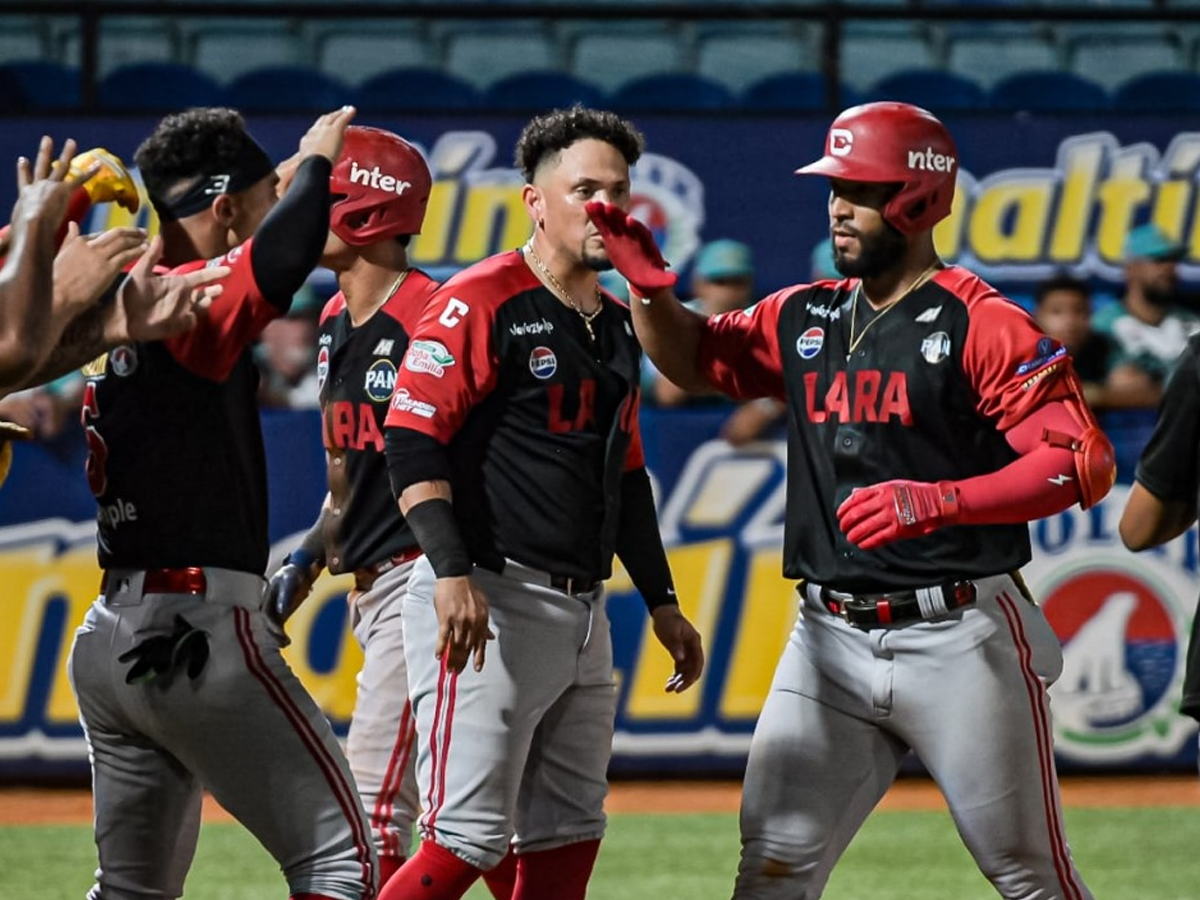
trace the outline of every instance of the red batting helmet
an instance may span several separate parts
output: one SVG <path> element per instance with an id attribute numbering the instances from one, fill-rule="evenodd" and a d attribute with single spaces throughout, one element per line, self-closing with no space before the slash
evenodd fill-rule
<path id="1" fill-rule="evenodd" d="M 420 233 L 431 189 L 432 177 L 426 162 L 415 148 L 395 134 L 373 127 L 351 126 L 346 129 L 342 153 L 332 171 L 330 188 L 333 201 L 330 212 L 330 227 L 334 234 L 350 245 L 363 246 L 399 236 Z"/>
<path id="2" fill-rule="evenodd" d="M 882 210 L 883 219 L 905 235 L 931 228 L 950 213 L 958 168 L 957 150 L 948 130 L 936 117 L 922 108 L 899 102 L 875 102 L 852 107 L 841 113 L 829 127 L 823 158 L 796 170 L 796 174 L 819 174 L 853 181 L 900 183 L 901 188 Z"/>

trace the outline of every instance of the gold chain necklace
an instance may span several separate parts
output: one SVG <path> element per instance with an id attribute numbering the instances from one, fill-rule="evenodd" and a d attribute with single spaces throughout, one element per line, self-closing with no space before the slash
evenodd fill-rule
<path id="1" fill-rule="evenodd" d="M 603 299 L 600 287 L 596 285 L 595 291 L 598 304 L 597 308 L 591 313 L 585 312 L 579 303 L 578 304 L 565 288 L 549 270 L 533 249 L 531 242 L 524 246 L 524 251 L 533 262 L 538 271 L 543 275 L 553 289 L 583 320 L 590 339 L 595 342 L 596 336 L 592 324 L 594 320 L 603 310 Z"/>
<path id="2" fill-rule="evenodd" d="M 919 288 L 942 267 L 941 261 L 937 260 L 918 276 L 899 297 L 882 307 L 872 319 L 865 324 L 861 332 L 855 337 L 856 316 L 857 308 L 862 290 L 862 280 L 856 285 L 852 303 L 852 308 L 850 328 L 850 339 L 846 357 L 848 362 L 870 327 L 900 302 Z"/>

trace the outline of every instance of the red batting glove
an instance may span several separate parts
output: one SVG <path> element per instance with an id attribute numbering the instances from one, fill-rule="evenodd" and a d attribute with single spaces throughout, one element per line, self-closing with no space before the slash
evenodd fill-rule
<path id="1" fill-rule="evenodd" d="M 642 223 L 614 205 L 594 201 L 586 204 L 585 210 L 603 238 L 607 252 L 615 268 L 629 283 L 632 289 L 643 297 L 676 285 L 676 274 L 666 271 L 667 264 L 661 254 L 651 233 Z"/>
<path id="2" fill-rule="evenodd" d="M 865 550 L 875 549 L 897 540 L 925 535 L 956 521 L 960 514 L 956 484 L 951 481 L 929 483 L 904 480 L 894 480 L 854 490 L 837 511 L 839 524 L 849 541 Z"/>

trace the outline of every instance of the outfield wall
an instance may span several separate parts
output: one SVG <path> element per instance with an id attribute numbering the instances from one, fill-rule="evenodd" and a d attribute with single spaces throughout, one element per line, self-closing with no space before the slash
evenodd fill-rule
<path id="1" fill-rule="evenodd" d="M 714 439 L 722 411 L 664 412 L 647 409 L 642 424 L 680 595 L 708 645 L 709 669 L 699 689 L 678 697 L 661 694 L 669 665 L 645 627 L 643 608 L 620 573 L 611 584 L 616 663 L 621 677 L 615 767 L 626 770 L 738 771 L 778 652 L 795 616 L 795 593 L 778 575 L 783 501 L 783 444 L 778 439 L 738 453 Z M 954 215 L 936 231 L 944 257 L 971 265 L 1016 293 L 1057 268 L 1067 268 L 1118 293 L 1120 245 L 1130 226 L 1152 219 L 1186 243 L 1185 278 L 1200 274 L 1200 220 L 1196 215 L 1200 133 L 1184 133 L 1163 117 L 977 117 L 950 120 L 960 144 L 961 171 Z M 1036 558 L 1026 573 L 1065 645 L 1066 671 L 1054 693 L 1059 759 L 1066 768 L 1191 768 L 1196 760 L 1195 729 L 1176 713 L 1185 639 L 1200 583 L 1194 530 L 1160 551 L 1134 556 L 1121 549 L 1115 530 L 1125 488 L 1086 514 L 1076 509 L 1032 526 Z M 83 770 L 86 760 L 64 667 L 71 632 L 95 594 L 94 505 L 87 493 L 77 435 L 49 447 L 18 446 L 14 474 L 0 495 L 0 776 Z M 635 174 L 636 211 L 654 228 L 672 264 L 684 271 L 700 241 L 727 235 L 756 248 L 761 292 L 807 277 L 810 250 L 825 234 L 825 186 L 819 179 L 793 179 L 790 171 L 821 151 L 824 118 L 644 117 L 650 152 Z M 411 248 L 414 261 L 439 274 L 523 241 L 527 232 L 517 176 L 507 161 L 523 120 L 510 117 L 372 120 L 421 142 L 437 178 L 425 230 Z M 290 659 L 340 729 L 350 714 L 359 652 L 345 628 L 344 580 L 322 579 L 315 595 L 293 622 Z M 310 523 L 320 501 L 323 470 L 316 418 L 306 413 L 273 413 L 264 417 L 271 471 L 271 530 L 279 556 Z M 136 117 L 92 120 L 9 119 L 0 135 L 0 159 L 32 153 L 42 132 L 108 147 L 127 158 L 154 121 Z M 1153 417 L 1143 414 L 1106 418 L 1126 482 Z M 294 117 L 258 117 L 250 126 L 277 159 L 289 154 L 308 122 Z M 121 212 L 102 208 L 92 217 L 91 228 L 123 221 Z"/>

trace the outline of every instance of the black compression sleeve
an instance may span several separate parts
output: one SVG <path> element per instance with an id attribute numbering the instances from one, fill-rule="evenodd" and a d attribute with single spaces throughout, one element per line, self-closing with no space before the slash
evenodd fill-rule
<path id="1" fill-rule="evenodd" d="M 616 543 L 616 552 L 650 611 L 660 606 L 678 603 L 659 527 L 649 478 L 644 467 L 623 474 L 621 486 L 620 522 Z"/>
<path id="2" fill-rule="evenodd" d="M 387 460 L 389 478 L 394 496 L 398 499 L 405 488 L 412 484 L 424 481 L 441 481 L 452 482 L 450 462 L 445 447 L 432 437 L 410 429 L 393 427 L 385 430 L 385 455 Z"/>
<path id="3" fill-rule="evenodd" d="M 329 229 L 329 187 L 332 164 L 325 156 L 311 155 L 301 162 L 287 191 L 259 226 L 255 234 L 252 267 L 256 284 L 266 300 L 285 312 L 289 309 L 293 297 L 320 259 Z"/>
<path id="4" fill-rule="evenodd" d="M 329 514 L 328 508 L 322 507 L 319 517 L 303 538 L 299 547 L 292 551 L 287 558 L 287 562 L 292 562 L 306 569 L 315 569 L 317 573 L 326 566 L 325 536 L 325 529 Z"/>
<path id="5" fill-rule="evenodd" d="M 471 560 L 458 528 L 451 502 L 441 498 L 434 498 L 422 502 L 410 508 L 406 515 L 406 521 L 412 530 L 438 578 L 458 577 L 470 574 Z"/>

